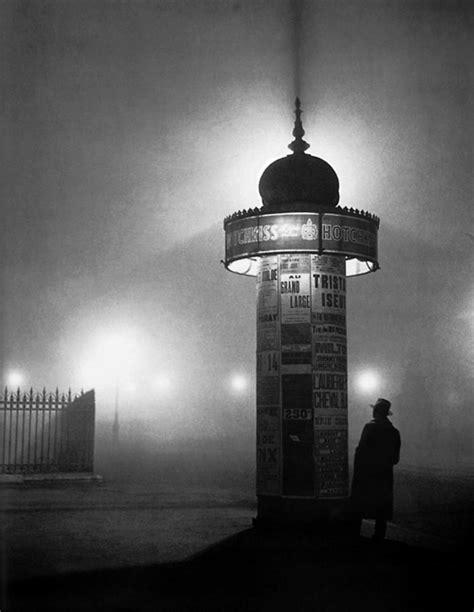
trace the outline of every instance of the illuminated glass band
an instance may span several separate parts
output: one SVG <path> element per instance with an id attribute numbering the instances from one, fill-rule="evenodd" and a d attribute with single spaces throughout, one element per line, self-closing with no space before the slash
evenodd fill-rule
<path id="1" fill-rule="evenodd" d="M 352 276 L 372 272 L 378 268 L 377 251 L 377 240 L 379 219 L 371 214 L 347 209 L 332 209 L 328 212 L 298 212 L 259 214 L 250 211 L 233 215 L 225 220 L 224 227 L 226 236 L 225 265 L 232 272 L 254 276 L 257 274 L 257 262 L 260 256 L 285 253 L 306 253 L 340 255 L 346 258 L 346 276 Z"/>

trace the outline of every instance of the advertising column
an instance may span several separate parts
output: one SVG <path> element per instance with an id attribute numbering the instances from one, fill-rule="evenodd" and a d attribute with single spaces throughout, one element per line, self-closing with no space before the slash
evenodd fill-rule
<path id="1" fill-rule="evenodd" d="M 312 378 L 315 446 L 316 498 L 325 499 L 346 497 L 348 493 L 347 392 L 346 317 L 346 290 L 345 261 L 343 257 L 324 255 L 311 255 L 312 325 Z"/>

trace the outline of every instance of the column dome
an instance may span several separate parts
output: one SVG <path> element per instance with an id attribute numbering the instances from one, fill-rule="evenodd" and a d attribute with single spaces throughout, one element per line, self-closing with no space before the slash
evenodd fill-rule
<path id="1" fill-rule="evenodd" d="M 294 206 L 299 210 L 309 211 L 313 210 L 317 211 L 321 207 L 335 207 L 339 201 L 339 182 L 336 172 L 327 162 L 320 158 L 302 153 L 296 153 L 275 161 L 266 168 L 259 181 L 259 192 L 262 198 L 263 210 L 275 209 L 282 210 L 286 209 L 293 210 Z"/>
<path id="2" fill-rule="evenodd" d="M 288 146 L 294 153 L 270 163 L 263 173 L 259 182 L 259 191 L 263 204 L 262 212 L 299 210 L 306 211 L 316 211 L 323 207 L 335 207 L 339 201 L 339 181 L 336 173 L 332 167 L 321 158 L 305 154 L 305 150 L 311 146 L 302 139 L 304 132 L 300 118 L 301 112 L 299 99 L 296 99 L 296 118 L 294 132 L 295 140 Z"/>

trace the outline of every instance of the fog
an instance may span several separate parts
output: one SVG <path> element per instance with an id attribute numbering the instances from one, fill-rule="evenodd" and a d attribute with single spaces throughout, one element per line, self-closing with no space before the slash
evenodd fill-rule
<path id="1" fill-rule="evenodd" d="M 472 465 L 472 325 L 474 292 L 472 278 L 472 216 L 471 75 L 472 5 L 467 2 L 361 2 L 207 1 L 177 2 L 11 2 L 2 4 L 3 164 L 2 192 L 0 341 L 4 383 L 13 370 L 22 373 L 24 388 L 95 389 L 97 396 L 97 468 L 167 470 L 172 473 L 253 475 L 255 426 L 255 282 L 227 272 L 222 264 L 224 245 L 222 218 L 237 210 L 259 205 L 258 177 L 269 162 L 286 154 L 291 137 L 294 93 L 300 94 L 309 153 L 323 157 L 337 170 L 341 185 L 341 204 L 367 210 L 381 217 L 379 244 L 381 271 L 348 282 L 350 456 L 376 396 L 388 397 L 393 403 L 393 421 L 402 434 L 402 464 L 463 470 Z M 113 368 L 100 350 L 101 337 L 112 332 L 128 340 Z M 117 401 L 120 424 L 119 447 L 113 445 L 111 430 Z M 376 376 L 370 388 L 360 386 L 360 375 L 369 372 Z M 295 40 L 295 5 L 303 18 Z M 236 389 L 231 380 L 237 374 L 247 383 Z"/>

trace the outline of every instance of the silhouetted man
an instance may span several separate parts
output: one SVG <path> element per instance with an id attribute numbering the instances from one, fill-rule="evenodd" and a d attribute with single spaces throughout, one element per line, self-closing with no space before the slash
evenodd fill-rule
<path id="1" fill-rule="evenodd" d="M 390 411 L 391 403 L 387 400 L 379 397 L 373 407 L 373 420 L 364 426 L 359 444 L 355 451 L 354 468 L 351 496 L 353 508 L 358 518 L 359 532 L 363 517 L 375 519 L 375 529 L 373 540 L 380 542 L 384 539 L 388 520 L 392 519 L 393 509 L 393 465 L 398 464 L 401 444 L 399 431 L 395 428 L 387 417 L 392 414 Z"/>

